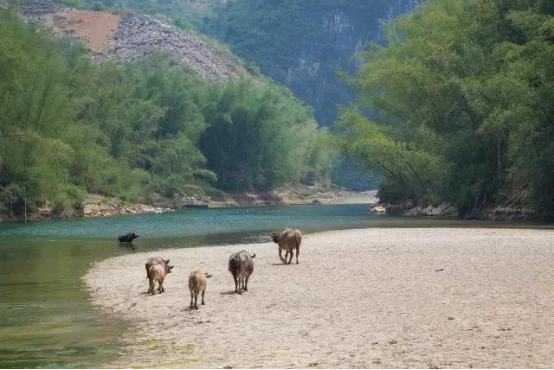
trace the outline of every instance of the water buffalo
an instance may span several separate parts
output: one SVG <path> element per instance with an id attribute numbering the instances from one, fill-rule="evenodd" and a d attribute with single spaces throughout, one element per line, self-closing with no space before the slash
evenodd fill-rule
<path id="1" fill-rule="evenodd" d="M 235 293 L 242 294 L 241 288 L 242 290 L 247 291 L 248 282 L 249 278 L 252 273 L 254 269 L 254 263 L 253 259 L 257 255 L 253 254 L 251 255 L 245 250 L 241 250 L 243 251 L 233 253 L 229 259 L 228 268 L 233 276 L 235 284 Z"/>
<path id="2" fill-rule="evenodd" d="M 296 264 L 298 264 L 299 250 L 301 243 L 302 239 L 302 235 L 300 231 L 296 229 L 285 228 L 277 233 L 272 233 L 271 237 L 274 242 L 278 244 L 279 257 L 283 263 L 287 263 L 287 256 L 288 258 L 288 264 L 290 264 L 292 260 L 294 254 L 294 250 L 296 250 Z M 282 253 L 283 248 L 286 252 L 285 257 L 283 260 Z"/>
<path id="3" fill-rule="evenodd" d="M 139 235 L 138 235 L 133 232 L 132 233 L 128 233 L 123 235 L 121 235 L 118 237 L 118 241 L 121 243 L 132 243 L 134 240 L 135 239 L 139 237 Z"/>
<path id="4" fill-rule="evenodd" d="M 201 304 L 204 305 L 205 303 L 205 293 L 207 285 L 207 278 L 213 277 L 210 273 L 205 273 L 197 270 L 192 272 L 189 276 L 189 287 L 191 299 L 190 304 L 190 308 L 198 309 L 197 301 L 198 299 L 198 294 L 201 293 L 201 297 L 202 299 Z M 194 305 L 193 302 L 193 297 L 194 299 Z"/>
<path id="5" fill-rule="evenodd" d="M 167 274 L 169 274 L 174 267 L 169 265 L 169 259 L 166 260 L 160 257 L 151 257 L 145 265 L 147 276 L 148 281 L 149 279 L 149 288 L 148 293 L 155 294 L 154 289 L 156 280 L 158 283 L 158 290 L 161 295 L 165 290 L 163 284 L 165 278 Z"/>

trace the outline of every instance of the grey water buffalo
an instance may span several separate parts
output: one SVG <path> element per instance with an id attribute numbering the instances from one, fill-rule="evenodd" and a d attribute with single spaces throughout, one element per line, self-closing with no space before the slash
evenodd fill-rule
<path id="1" fill-rule="evenodd" d="M 145 265 L 146 272 L 149 282 L 149 286 L 148 293 L 155 294 L 154 287 L 155 289 L 155 282 L 158 282 L 158 290 L 160 294 L 166 291 L 164 290 L 163 283 L 165 278 L 171 271 L 175 267 L 169 265 L 169 259 L 166 260 L 160 257 L 153 257 L 149 259 Z"/>
<path id="2" fill-rule="evenodd" d="M 198 305 L 197 302 L 198 298 L 198 294 L 201 293 L 201 304 L 204 305 L 205 303 L 205 293 L 207 285 L 207 278 L 213 277 L 210 273 L 205 273 L 197 270 L 192 272 L 189 276 L 189 287 L 191 299 L 190 304 L 190 308 L 198 309 Z"/>
<path id="3" fill-rule="evenodd" d="M 296 229 L 285 228 L 277 233 L 272 233 L 271 237 L 274 242 L 278 244 L 279 257 L 283 263 L 291 263 L 294 252 L 296 249 L 296 264 L 298 264 L 299 250 L 302 240 L 302 235 L 300 231 Z M 282 250 L 286 251 L 284 259 L 282 256 Z"/>
<path id="4" fill-rule="evenodd" d="M 253 259 L 257 255 L 253 254 L 251 255 L 245 250 L 241 250 L 243 251 L 233 253 L 230 257 L 228 267 L 229 270 L 233 276 L 235 284 L 235 293 L 242 294 L 242 289 L 247 292 L 248 288 L 248 280 L 254 269 L 254 263 Z"/>
<path id="5" fill-rule="evenodd" d="M 118 241 L 121 243 L 132 243 L 134 240 L 135 239 L 139 237 L 139 235 L 138 235 L 133 232 L 132 233 L 128 233 L 123 235 L 121 235 L 118 237 Z"/>

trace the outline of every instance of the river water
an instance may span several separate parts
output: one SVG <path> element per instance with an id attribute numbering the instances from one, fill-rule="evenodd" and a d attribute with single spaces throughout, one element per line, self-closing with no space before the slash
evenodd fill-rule
<path id="1" fill-rule="evenodd" d="M 0 368 L 41 367 L 97 367 L 115 357 L 121 350 L 117 340 L 126 328 L 125 323 L 108 319 L 92 307 L 81 279 L 92 263 L 112 256 L 164 248 L 191 247 L 202 245 L 268 241 L 269 232 L 284 226 L 295 226 L 305 233 L 328 230 L 377 227 L 476 227 L 499 226 L 510 227 L 514 225 L 421 218 L 395 218 L 369 214 L 367 204 L 347 205 L 269 206 L 252 208 L 216 209 L 189 209 L 172 213 L 153 215 L 119 216 L 89 219 L 49 220 L 26 224 L 0 224 Z M 138 233 L 140 237 L 135 243 L 135 249 L 120 246 L 115 242 L 116 236 L 131 231 Z"/>

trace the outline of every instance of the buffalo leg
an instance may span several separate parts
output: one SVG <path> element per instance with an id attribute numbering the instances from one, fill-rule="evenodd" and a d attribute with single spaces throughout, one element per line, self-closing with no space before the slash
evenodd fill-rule
<path id="1" fill-rule="evenodd" d="M 279 257 L 282 262 L 286 262 L 285 261 L 282 256 L 282 249 L 280 245 L 279 247 Z M 285 256 L 286 258 L 286 255 Z"/>
<path id="2" fill-rule="evenodd" d="M 154 292 L 155 284 L 153 279 L 149 279 L 149 288 L 148 293 L 153 294 L 154 294 Z"/>
<path id="3" fill-rule="evenodd" d="M 288 249 L 287 251 L 286 249 L 285 257 L 283 261 L 284 264 L 286 264 L 288 259 L 289 253 Z"/>
<path id="4" fill-rule="evenodd" d="M 159 285 L 158 290 L 160 294 L 164 292 L 165 292 L 163 285 L 164 280 L 162 278 L 159 282 Z"/>
<path id="5" fill-rule="evenodd" d="M 291 247 L 289 259 L 288 262 L 288 264 L 290 264 L 292 260 L 294 254 L 293 250 L 294 251 Z"/>
<path id="6" fill-rule="evenodd" d="M 238 281 L 237 277 L 233 276 L 235 284 L 235 293 L 239 293 Z"/>
<path id="7" fill-rule="evenodd" d="M 193 300 L 194 294 L 192 290 L 190 292 L 191 301 L 190 299 L 190 307 L 192 310 L 193 306 Z"/>
<path id="8" fill-rule="evenodd" d="M 299 248 L 297 245 L 296 250 L 296 264 L 299 264 L 298 258 L 299 256 Z"/>
<path id="9" fill-rule="evenodd" d="M 246 291 L 248 290 L 247 285 L 248 287 L 248 283 L 249 277 L 246 277 L 245 281 L 245 285 L 244 290 Z"/>
<path id="10" fill-rule="evenodd" d="M 197 305 L 198 297 L 198 291 L 195 291 L 194 294 L 194 308 L 197 309 L 198 309 L 198 303 Z"/>
<path id="11" fill-rule="evenodd" d="M 203 290 L 202 293 L 202 299 L 201 304 L 204 305 L 205 305 L 205 290 Z"/>

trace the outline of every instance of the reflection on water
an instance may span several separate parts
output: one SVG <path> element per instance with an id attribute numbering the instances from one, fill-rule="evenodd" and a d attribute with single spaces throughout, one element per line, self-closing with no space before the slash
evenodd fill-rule
<path id="1" fill-rule="evenodd" d="M 124 329 L 124 324 L 119 322 L 107 323 L 87 301 L 87 294 L 82 290 L 80 278 L 90 263 L 98 256 L 108 256 L 107 250 L 97 243 L 67 242 L 45 242 L 26 240 L 11 239 L 0 242 L 0 367 L 84 367 L 107 360 L 118 352 L 116 338 Z"/>
<path id="2" fill-rule="evenodd" d="M 503 226 L 510 227 L 514 225 L 452 220 L 398 218 L 370 215 L 366 205 L 312 205 L 307 206 L 285 206 L 231 209 L 192 209 L 168 214 L 110 217 L 103 218 L 45 221 L 28 224 L 16 224 L 0 225 L 0 367 L 93 367 L 106 362 L 120 351 L 117 340 L 125 329 L 125 323 L 108 320 L 89 304 L 87 292 L 83 289 L 81 278 L 91 263 L 112 256 L 136 252 L 133 248 L 118 246 L 116 236 L 132 230 L 141 236 L 134 244 L 136 251 L 228 243 L 269 241 L 269 231 L 288 225 L 300 228 L 305 232 L 339 229 L 379 227 Z"/>

